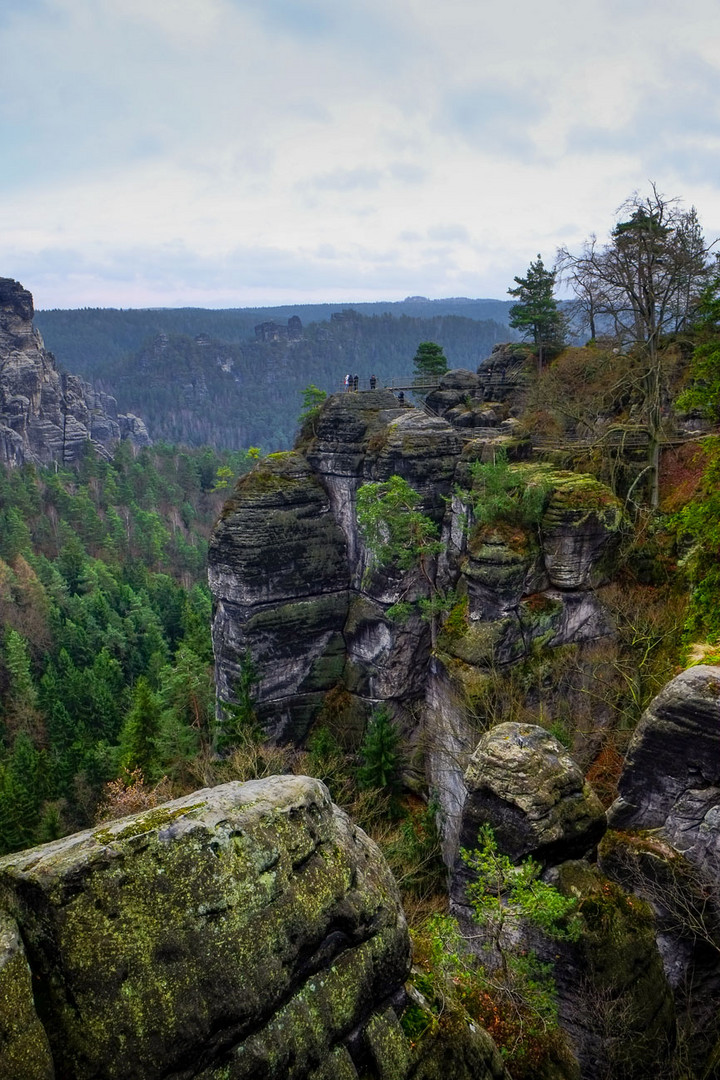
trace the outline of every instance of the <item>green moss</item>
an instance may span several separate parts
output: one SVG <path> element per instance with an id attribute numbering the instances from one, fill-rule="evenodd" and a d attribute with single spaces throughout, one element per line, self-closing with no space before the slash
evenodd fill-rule
<path id="1" fill-rule="evenodd" d="M 109 827 L 93 830 L 93 838 L 105 845 L 134 837 L 165 826 L 171 822 L 185 816 L 195 810 L 203 808 L 204 804 L 200 802 L 189 806 L 171 808 L 162 806 L 143 812 L 141 816 L 137 817 L 129 824 L 118 831 L 114 831 Z"/>
<path id="2" fill-rule="evenodd" d="M 0 1076 L 25 1080 L 52 1080 L 54 1070 L 46 1033 L 36 1014 L 30 971 L 18 936 L 7 916 L 0 914 Z"/>
<path id="3" fill-rule="evenodd" d="M 374 1060 L 378 1075 L 383 1080 L 398 1080 L 406 1075 L 410 1062 L 410 1049 L 403 1029 L 392 1009 L 388 1008 L 381 1014 L 374 1015 L 366 1026 L 365 1034 L 366 1042 Z"/>

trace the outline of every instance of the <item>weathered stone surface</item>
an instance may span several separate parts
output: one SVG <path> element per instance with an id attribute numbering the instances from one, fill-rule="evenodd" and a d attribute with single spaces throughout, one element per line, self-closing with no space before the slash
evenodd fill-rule
<path id="1" fill-rule="evenodd" d="M 320 474 L 330 474 L 356 476 L 360 474 L 369 442 L 375 440 L 382 442 L 384 430 L 390 421 L 413 409 L 411 405 L 402 405 L 390 390 L 375 390 L 358 393 L 335 394 L 326 401 L 314 426 L 315 434 L 306 450 L 307 459 Z"/>
<path id="2" fill-rule="evenodd" d="M 527 348 L 513 344 L 501 344 L 494 346 L 490 356 L 481 362 L 477 370 L 480 380 L 480 390 L 485 401 L 507 402 L 514 406 L 522 401 L 529 379 Z"/>
<path id="3" fill-rule="evenodd" d="M 31 294 L 13 279 L 0 278 L 0 459 L 11 466 L 27 462 L 44 465 L 52 461 L 72 462 L 77 460 L 89 439 L 104 455 L 120 438 L 128 438 L 138 445 L 147 445 L 150 441 L 144 424 L 139 418 L 118 416 L 115 400 L 108 395 L 97 392 L 77 377 L 58 372 L 53 356 L 45 350 L 41 336 L 33 326 L 33 303 Z"/>
<path id="4" fill-rule="evenodd" d="M 423 495 L 426 511 L 440 520 L 445 508 L 444 496 L 449 492 L 460 444 L 451 426 L 399 402 L 388 390 L 336 395 L 327 401 L 315 423 L 315 435 L 304 451 L 270 456 L 240 480 L 215 529 L 210 548 L 210 582 L 215 601 L 214 630 L 217 683 L 221 700 L 231 700 L 243 659 L 248 649 L 261 674 L 259 712 L 273 738 L 301 741 L 325 694 L 341 683 L 369 709 L 378 699 L 413 700 L 423 697 L 430 646 L 430 626 L 415 613 L 405 624 L 385 618 L 386 609 L 400 600 L 415 600 L 427 594 L 427 580 L 415 570 L 404 572 L 374 566 L 359 534 L 355 507 L 357 487 L 364 482 L 385 480 L 395 473 L 404 477 Z"/>
<path id="5" fill-rule="evenodd" d="M 515 861 L 530 855 L 547 865 L 585 854 L 596 846 L 606 827 L 605 812 L 576 764 L 558 740 L 543 728 L 531 724 L 503 723 L 487 732 L 477 745 L 465 775 L 467 794 L 460 833 L 460 844 L 469 849 L 475 845 L 479 826 L 487 822 L 494 830 L 499 848 Z"/>
<path id="6" fill-rule="evenodd" d="M 383 1002 L 403 984 L 409 966 L 409 939 L 394 883 L 376 847 L 331 803 L 324 785 L 304 777 L 279 777 L 205 790 L 147 812 L 0 860 L 0 903 L 18 922 L 36 985 L 42 988 L 42 1014 L 58 1076 L 107 1080 L 169 1078 L 305 1078 L 340 1051 L 343 1041 L 385 1009 Z M 389 1076 L 385 1064 L 372 1075 Z"/>
<path id="7" fill-rule="evenodd" d="M 670 682 L 652 702 L 634 733 L 618 786 L 619 796 L 608 813 L 611 830 L 599 851 L 604 872 L 652 903 L 658 919 L 657 941 L 668 978 L 675 992 L 679 1008 L 690 1016 L 695 1029 L 691 1056 L 698 1075 L 710 1075 L 717 1066 L 715 1056 L 720 1045 L 720 974 L 717 961 L 720 946 L 720 668 L 704 665 L 687 669 Z"/>
<path id="8" fill-rule="evenodd" d="M 328 496 L 304 458 L 296 452 L 271 455 L 254 470 L 240 479 L 217 524 L 211 543 L 209 578 L 215 605 L 213 628 L 217 684 L 221 700 L 233 700 L 234 686 L 246 653 L 251 654 L 260 674 L 261 716 L 268 721 L 268 732 L 278 738 L 301 738 L 323 692 L 340 680 L 346 655 L 342 632 L 348 610 L 349 571 L 344 535 L 331 514 Z"/>
<path id="9" fill-rule="evenodd" d="M 662 1076 L 671 1053 L 674 1036 L 674 1002 L 655 941 L 655 921 L 650 906 L 617 886 L 585 861 L 568 861 L 548 875 L 564 895 L 576 897 L 583 930 L 578 942 L 560 942 L 543 938 L 537 931 L 527 942 L 545 962 L 552 963 L 561 1023 L 575 1050 L 583 1080 L 605 1080 L 609 1077 L 631 1077 L 636 1080 Z"/>
<path id="10" fill-rule="evenodd" d="M 10 916 L 0 911 L 0 1077 L 19 1080 L 53 1080 L 55 1074 L 46 1033 L 36 1013 L 31 975 L 17 926 Z"/>
<path id="11" fill-rule="evenodd" d="M 611 828 L 637 831 L 661 829 L 663 837 L 679 851 L 698 862 L 716 861 L 720 867 L 720 668 L 702 665 L 684 671 L 669 683 L 653 701 L 643 716 L 633 736 L 618 787 L 619 797 L 608 812 Z"/>
<path id="12" fill-rule="evenodd" d="M 578 477 L 572 473 L 554 479 L 554 489 L 542 521 L 542 544 L 545 567 L 552 586 L 563 589 L 583 589 L 594 588 L 609 580 L 623 525 L 623 514 L 620 502 L 604 485 L 588 477 Z"/>
<path id="13" fill-rule="evenodd" d="M 394 475 L 402 476 L 422 496 L 425 511 L 440 520 L 445 510 L 444 497 L 449 493 L 461 447 L 460 440 L 450 424 L 439 418 L 412 409 L 391 420 L 370 448 L 364 465 L 364 480 L 383 481 Z"/>

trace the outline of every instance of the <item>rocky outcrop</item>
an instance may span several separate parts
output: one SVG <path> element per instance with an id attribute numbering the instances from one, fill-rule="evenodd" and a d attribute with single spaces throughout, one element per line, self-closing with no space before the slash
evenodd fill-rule
<path id="1" fill-rule="evenodd" d="M 301 740 L 326 691 L 342 678 L 346 657 L 343 629 L 348 619 L 350 575 L 345 535 L 330 511 L 330 498 L 300 453 L 271 454 L 257 469 L 241 478 L 222 513 L 213 536 L 209 580 L 216 600 L 213 629 L 218 694 L 224 700 L 231 700 L 246 654 L 250 652 L 260 675 L 261 716 L 270 735 L 281 740 Z"/>
<path id="2" fill-rule="evenodd" d="M 720 863 L 720 736 L 720 668 L 702 665 L 686 670 L 670 682 L 653 701 L 642 718 L 633 736 L 618 786 L 619 796 L 608 814 L 611 828 L 626 830 L 660 830 L 664 838 L 685 855 L 698 863 Z"/>
<path id="3" fill-rule="evenodd" d="M 51 353 L 45 350 L 41 336 L 33 326 L 33 303 L 31 294 L 13 279 L 0 278 L 0 461 L 13 466 L 24 463 L 45 464 L 55 461 L 70 463 L 77 460 L 89 441 L 106 457 L 110 447 L 121 438 L 128 438 L 137 445 L 148 445 L 150 441 L 145 425 L 138 417 L 118 415 L 115 399 L 92 388 L 77 377 L 58 371 Z"/>
<path id="4" fill-rule="evenodd" d="M 568 752 L 557 739 L 543 728 L 531 724 L 505 723 L 493 728 L 481 738 L 471 758 L 465 777 L 466 795 L 459 843 L 465 847 L 472 847 L 476 840 L 479 826 L 486 822 L 492 823 L 500 849 L 515 861 L 531 856 L 545 865 L 592 854 L 606 828 L 605 814 L 601 804 Z"/>
<path id="5" fill-rule="evenodd" d="M 379 700 L 413 701 L 423 697 L 430 646 L 430 627 L 416 613 L 403 625 L 387 617 L 386 611 L 399 600 L 425 595 L 417 570 L 403 573 L 372 567 L 358 530 L 355 507 L 358 486 L 400 474 L 422 495 L 426 513 L 441 520 L 461 446 L 450 424 L 401 404 L 389 390 L 336 395 L 327 401 L 300 451 L 270 456 L 237 484 L 210 541 L 209 577 L 214 599 L 213 636 L 216 660 L 216 679 L 222 700 L 231 700 L 245 652 L 249 653 L 260 671 L 259 711 L 269 734 L 276 739 L 301 741 L 327 693 L 340 685 L 366 709 Z"/>
<path id="6" fill-rule="evenodd" d="M 576 934 L 557 937 L 508 908 L 499 941 L 501 951 L 533 953 L 552 969 L 562 1027 L 572 1046 L 579 1073 L 585 1080 L 621 1076 L 652 1077 L 667 1060 L 675 1023 L 672 997 L 655 939 L 655 921 L 650 907 L 598 872 L 593 855 L 606 827 L 605 813 L 582 773 L 563 746 L 544 729 L 530 724 L 504 723 L 482 736 L 464 778 L 467 791 L 462 817 L 460 847 L 471 851 L 477 847 L 479 826 L 490 825 L 500 850 L 517 863 L 530 856 L 543 870 L 543 878 L 575 902 Z M 474 919 L 468 889 L 474 877 L 466 861 L 457 858 L 451 882 L 451 904 L 471 949 L 492 964 L 498 946 L 488 954 L 485 926 Z M 572 1066 L 556 1076 L 575 1076 Z"/>
<path id="7" fill-rule="evenodd" d="M 619 796 L 608 812 L 610 830 L 600 849 L 603 871 L 650 902 L 659 920 L 657 937 L 667 976 L 674 989 L 679 1009 L 689 1017 L 694 1027 L 693 1059 L 702 1076 L 720 1067 L 720 975 L 717 968 L 720 951 L 720 668 L 703 665 L 688 669 L 673 679 L 651 703 L 633 736 L 618 786 Z"/>
<path id="8" fill-rule="evenodd" d="M 516 343 L 500 343 L 494 346 L 489 356 L 480 363 L 477 370 L 480 382 L 480 389 L 485 401 L 502 402 L 514 410 L 522 403 L 530 380 L 528 365 L 535 363 L 532 347 Z"/>
<path id="9" fill-rule="evenodd" d="M 518 422 L 510 415 L 509 408 L 504 402 L 489 398 L 487 382 L 478 374 L 462 369 L 453 369 L 442 375 L 437 388 L 429 393 L 425 399 L 427 409 L 446 420 L 465 434 L 490 438 L 512 434 Z"/>
<path id="10" fill-rule="evenodd" d="M 3 1076 L 17 1080 L 160 1080 L 319 1080 L 330 1077 L 405 1080 L 437 1077 L 445 1067 L 461 1080 L 502 1080 L 505 1075 L 498 1053 L 484 1031 L 461 1031 L 453 1045 L 430 1037 L 418 1051 L 405 1036 L 399 1021 L 407 1002 L 404 986 L 410 963 L 409 936 L 392 877 L 375 845 L 332 804 L 322 783 L 305 777 L 289 776 L 204 790 L 145 812 L 0 860 L 0 1064 Z"/>

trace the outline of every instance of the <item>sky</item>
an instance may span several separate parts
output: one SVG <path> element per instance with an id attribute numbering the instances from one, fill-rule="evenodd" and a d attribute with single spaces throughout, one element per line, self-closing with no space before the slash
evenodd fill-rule
<path id="1" fill-rule="evenodd" d="M 459 296 L 502 298 L 539 252 L 550 266 L 560 245 L 576 250 L 591 233 L 606 238 L 621 202 L 655 182 L 662 193 L 696 206 L 708 240 L 720 234 L 720 4 L 715 0 L 542 0 L 493 0 L 151 0 L 0 0 L 0 276 L 16 278 L 34 293 L 36 307 L 249 306 Z"/>

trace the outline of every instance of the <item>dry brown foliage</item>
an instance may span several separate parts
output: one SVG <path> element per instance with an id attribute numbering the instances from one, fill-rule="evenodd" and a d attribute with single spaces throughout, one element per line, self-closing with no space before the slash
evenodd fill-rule
<path id="1" fill-rule="evenodd" d="M 118 778 L 105 784 L 103 798 L 95 813 L 95 824 L 119 818 L 150 809 L 173 798 L 170 782 L 165 777 L 152 787 L 145 782 L 141 769 L 130 770 L 125 769 Z"/>

